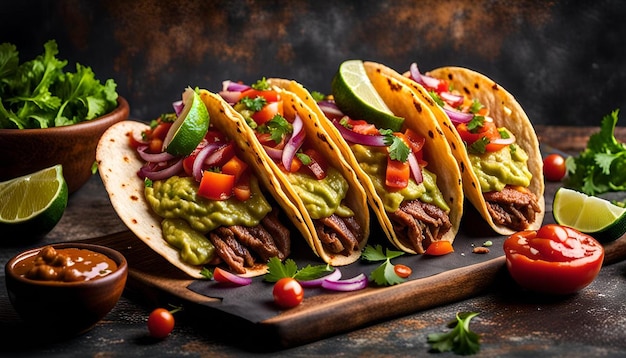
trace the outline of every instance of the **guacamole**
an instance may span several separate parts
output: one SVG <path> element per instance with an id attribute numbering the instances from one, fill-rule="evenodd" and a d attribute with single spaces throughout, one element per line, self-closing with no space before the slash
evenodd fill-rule
<path id="1" fill-rule="evenodd" d="M 411 178 L 407 187 L 398 191 L 388 191 L 385 187 L 385 166 L 387 159 L 386 149 L 376 150 L 373 148 L 358 144 L 353 144 L 351 148 L 361 168 L 367 173 L 371 180 L 377 193 L 381 198 L 387 212 L 395 212 L 404 200 L 411 200 L 418 199 L 423 202 L 435 205 L 447 212 L 450 210 L 444 199 L 442 194 L 437 185 L 437 175 L 422 167 L 423 182 L 418 184 Z"/>
<path id="2" fill-rule="evenodd" d="M 154 181 L 151 187 L 145 187 L 145 196 L 152 209 L 161 217 L 167 219 L 185 219 L 192 229 L 200 233 L 205 234 L 221 226 L 241 225 L 250 227 L 258 225 L 262 219 L 273 209 L 260 191 L 257 178 L 252 176 L 250 181 L 251 197 L 246 201 L 240 201 L 234 198 L 218 201 L 209 200 L 197 195 L 198 184 L 193 178 L 174 176 L 162 181 Z"/>
<path id="3" fill-rule="evenodd" d="M 310 175 L 299 173 L 288 173 L 287 177 L 297 194 L 302 200 L 306 208 L 312 219 L 319 219 L 327 217 L 333 214 L 343 217 L 350 217 L 354 215 L 353 211 L 349 208 L 341 204 L 346 195 L 349 186 L 347 182 L 340 172 L 336 169 L 332 167 L 328 169 L 326 177 L 322 180 L 318 180 Z"/>
<path id="4" fill-rule="evenodd" d="M 470 161 L 475 174 L 478 178 L 482 192 L 501 191 L 507 184 L 510 185 L 528 187 L 532 179 L 532 175 L 527 166 L 528 154 L 519 146 L 513 144 L 495 152 L 486 152 L 483 154 L 475 154 L 469 153 Z"/>
<path id="5" fill-rule="evenodd" d="M 185 219 L 164 219 L 161 224 L 164 238 L 168 243 L 179 250 L 181 258 L 183 261 L 192 265 L 202 265 L 211 262 L 215 256 L 215 246 L 205 236 L 192 229 Z"/>

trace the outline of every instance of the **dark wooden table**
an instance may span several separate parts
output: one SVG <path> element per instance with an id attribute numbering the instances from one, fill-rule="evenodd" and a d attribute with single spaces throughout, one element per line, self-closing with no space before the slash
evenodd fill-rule
<path id="1" fill-rule="evenodd" d="M 504 269 L 484 293 L 464 300 L 380 322 L 355 330 L 296 347 L 274 350 L 249 344 L 250 340 L 234 327 L 222 321 L 198 315 L 194 306 L 176 314 L 177 325 L 170 337 L 161 341 L 150 339 L 145 320 L 154 307 L 182 303 L 156 290 L 137 290 L 130 286 L 115 308 L 92 330 L 81 336 L 58 342 L 39 344 L 35 332 L 27 332 L 10 303 L 3 277 L 0 281 L 0 356 L 95 356 L 104 357 L 127 356 L 237 356 L 256 355 L 315 356 L 340 354 L 347 356 L 428 356 L 427 334 L 442 331 L 457 312 L 466 311 L 480 312 L 471 325 L 472 330 L 481 335 L 481 350 L 479 356 L 491 357 L 512 356 L 526 357 L 543 356 L 587 357 L 591 356 L 622 357 L 626 352 L 626 262 L 613 258 L 603 268 L 598 278 L 587 288 L 575 295 L 554 299 L 549 299 L 526 294 L 513 285 Z M 82 188 L 71 196 L 65 214 L 55 229 L 39 242 L 0 246 L 0 275 L 4 277 L 4 266 L 10 257 L 27 248 L 53 242 L 89 239 L 127 230 L 110 204 L 100 178 L 96 175 Z M 568 151 L 576 151 L 586 144 L 586 136 L 594 129 L 537 127 L 542 143 L 555 144 Z M 551 219 L 551 194 L 559 185 L 548 184 L 546 198 L 547 219 Z M 622 139 L 626 132 L 620 128 L 617 135 Z"/>

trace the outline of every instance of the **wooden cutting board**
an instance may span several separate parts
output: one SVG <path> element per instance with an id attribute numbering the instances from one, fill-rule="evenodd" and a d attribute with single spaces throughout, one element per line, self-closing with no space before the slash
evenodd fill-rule
<path id="1" fill-rule="evenodd" d="M 145 295 L 168 295 L 192 305 L 209 320 L 219 320 L 219 325 L 233 325 L 239 334 L 245 334 L 266 345 L 283 348 L 304 344 L 336 334 L 353 330 L 366 325 L 461 300 L 480 294 L 492 285 L 500 275 L 506 275 L 505 260 L 501 247 L 504 237 L 482 232 L 476 225 L 471 210 L 466 210 L 464 227 L 455 240 L 455 252 L 440 258 L 427 258 L 419 255 L 402 257 L 413 269 L 415 278 L 399 285 L 388 287 L 369 287 L 360 291 L 341 293 L 320 291 L 313 296 L 305 296 L 305 301 L 298 307 L 284 311 L 277 311 L 260 319 L 252 319 L 248 314 L 256 308 L 266 311 L 271 303 L 271 285 L 257 280 L 246 290 L 259 291 L 257 296 L 270 295 L 258 303 L 241 302 L 246 306 L 232 311 L 223 309 L 221 300 L 195 292 L 187 287 L 193 284 L 202 287 L 204 281 L 193 280 L 155 253 L 132 233 L 128 231 L 86 241 L 102 244 L 116 249 L 124 254 L 130 264 L 128 287 Z M 626 258 L 626 236 L 618 240 L 605 246 L 605 264 L 610 264 Z M 546 223 L 553 222 L 550 208 L 556 185 L 548 185 L 546 189 Z M 487 240 L 494 242 L 489 254 L 476 254 L 471 252 L 473 247 L 482 245 Z M 435 273 L 429 273 L 419 278 L 422 267 L 439 267 Z M 370 242 L 377 242 L 377 237 L 371 237 Z M 364 267 L 367 274 L 372 267 Z"/>

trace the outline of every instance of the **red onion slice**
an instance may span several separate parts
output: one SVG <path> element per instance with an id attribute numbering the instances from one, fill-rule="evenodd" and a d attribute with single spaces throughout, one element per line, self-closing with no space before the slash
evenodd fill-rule
<path id="1" fill-rule="evenodd" d="M 384 136 L 380 135 L 366 135 L 358 133 L 352 131 L 340 124 L 338 120 L 333 120 L 332 122 L 339 131 L 341 135 L 346 141 L 351 142 L 356 144 L 360 144 L 370 146 L 383 147 L 387 146 L 385 142 Z"/>
<path id="2" fill-rule="evenodd" d="M 324 280 L 321 285 L 324 288 L 335 291 L 353 291 L 363 289 L 367 287 L 368 283 L 368 277 L 362 273 L 352 278 L 344 280 Z"/>
<path id="3" fill-rule="evenodd" d="M 183 101 L 181 100 L 171 103 L 175 111 L 176 116 L 178 117 L 182 111 L 184 107 Z"/>
<path id="4" fill-rule="evenodd" d="M 215 281 L 222 283 L 235 285 L 240 286 L 244 286 L 248 285 L 252 283 L 252 279 L 248 277 L 243 277 L 230 272 L 220 268 L 216 267 L 214 270 L 214 276 Z M 220 273 L 217 276 L 216 273 L 218 272 Z"/>
<path id="5" fill-rule="evenodd" d="M 207 145 L 199 151 L 193 163 L 192 168 L 192 174 L 195 180 L 199 182 L 202 180 L 202 173 L 203 165 L 205 160 L 209 155 L 217 150 L 220 144 L 217 142 L 215 142 Z"/>
<path id="6" fill-rule="evenodd" d="M 342 275 L 341 271 L 337 268 L 335 268 L 334 271 L 325 276 L 316 279 L 299 281 L 302 287 L 318 287 L 322 285 L 323 281 L 328 280 L 332 281 L 336 281 L 340 279 Z"/>
<path id="7" fill-rule="evenodd" d="M 227 80 L 222 82 L 222 86 L 223 86 L 222 90 L 224 91 L 237 92 L 242 92 L 246 90 L 251 88 L 250 86 L 236 82 L 230 81 L 231 80 Z"/>
<path id="8" fill-rule="evenodd" d="M 457 107 L 463 104 L 465 98 L 461 95 L 457 95 L 446 91 L 444 91 L 439 93 L 438 94 L 440 98 L 451 106 L 456 108 Z"/>
<path id="9" fill-rule="evenodd" d="M 442 107 L 444 111 L 450 119 L 454 124 L 465 123 L 471 121 L 474 116 L 472 113 L 461 112 L 456 110 L 452 110 L 444 107 Z"/>
<path id="10" fill-rule="evenodd" d="M 156 153 L 147 153 L 148 146 L 138 146 L 137 151 L 140 157 L 147 162 L 157 163 L 162 162 L 166 162 L 175 158 L 175 156 L 171 154 L 166 152 Z"/>
<path id="11" fill-rule="evenodd" d="M 143 179 L 147 178 L 151 180 L 163 180 L 178 174 L 183 168 L 183 162 L 182 158 L 171 165 L 163 169 L 157 170 L 157 168 L 161 168 L 161 166 L 151 166 L 150 163 L 146 164 L 139 170 L 138 175 Z"/>
<path id="12" fill-rule="evenodd" d="M 422 171 L 418 161 L 413 152 L 409 152 L 408 158 L 409 166 L 413 176 L 413 178 L 417 184 L 418 184 L 422 183 L 423 179 Z"/>
<path id="13" fill-rule="evenodd" d="M 296 152 L 301 146 L 304 141 L 305 137 L 305 132 L 303 129 L 303 124 L 302 120 L 297 113 L 292 124 L 293 128 L 293 131 L 291 136 L 285 145 L 282 156 L 282 163 L 286 170 L 289 171 L 291 170 L 291 164 Z"/>
<path id="14" fill-rule="evenodd" d="M 265 145 L 263 145 L 263 147 L 270 158 L 276 161 L 281 161 L 282 159 L 283 154 L 283 150 L 275 148 Z"/>
<path id="15" fill-rule="evenodd" d="M 326 101 L 319 101 L 318 105 L 322 111 L 327 117 L 332 118 L 340 118 L 344 116 L 343 112 L 342 112 L 334 102 Z"/>
<path id="16" fill-rule="evenodd" d="M 432 89 L 438 89 L 439 80 L 435 78 L 428 76 L 424 75 L 420 73 L 416 63 L 412 63 L 410 66 L 410 74 L 412 79 L 416 82 L 427 88 Z"/>

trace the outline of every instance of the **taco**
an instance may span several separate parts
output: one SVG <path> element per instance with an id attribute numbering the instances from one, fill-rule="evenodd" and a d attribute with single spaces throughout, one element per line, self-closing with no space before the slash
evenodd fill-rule
<path id="1" fill-rule="evenodd" d="M 285 204 L 282 199 L 286 195 L 263 159 L 250 160 L 249 147 L 242 146 L 237 133 L 230 129 L 232 122 L 211 117 L 205 134 L 188 155 L 174 155 L 162 150 L 162 142 L 178 115 L 168 114 L 159 117 L 152 126 L 136 121 L 123 121 L 109 128 L 103 135 L 97 147 L 97 160 L 100 174 L 113 206 L 120 217 L 139 239 L 175 266 L 194 278 L 202 278 L 201 271 L 203 267 L 220 265 L 241 276 L 254 276 L 266 274 L 269 257 L 286 258 L 291 250 L 291 234 L 285 216 L 294 215 L 296 208 Z M 183 93 L 183 101 L 175 106 L 177 112 L 193 101 L 201 104 L 196 108 L 208 114 L 197 92 L 189 88 Z"/>
<path id="2" fill-rule="evenodd" d="M 541 155 L 537 137 L 532 124 L 520 105 L 511 94 L 492 80 L 480 73 L 461 67 L 443 67 L 424 74 L 420 73 L 416 64 L 412 64 L 410 70 L 402 75 L 392 69 L 376 63 L 365 63 L 369 74 L 378 73 L 395 78 L 410 86 L 425 106 L 433 112 L 445 134 L 461 170 L 465 195 L 493 230 L 505 236 L 519 230 L 537 230 L 541 225 L 545 214 L 544 183 Z"/>
<path id="3" fill-rule="evenodd" d="M 333 141 L 338 144 L 342 154 L 355 170 L 366 191 L 369 203 L 387 237 L 394 246 L 408 253 L 422 254 L 432 242 L 443 240 L 453 242 L 458 231 L 463 210 L 463 195 L 459 170 L 438 125 L 429 112 L 418 113 L 413 106 L 420 103 L 413 92 L 397 81 L 371 81 L 375 88 L 395 115 L 405 118 L 401 133 L 393 133 L 411 147 L 410 164 L 390 159 L 388 145 L 381 145 L 381 129 L 364 121 L 347 117 L 330 98 L 319 101 L 315 100 L 309 91 L 297 82 L 270 78 L 270 83 L 295 93 L 322 119 L 321 124 L 328 132 Z M 412 173 L 411 177 L 405 176 L 406 183 L 402 184 L 387 182 L 394 172 L 393 168 L 402 167 L 404 171 L 408 164 Z"/>
<path id="4" fill-rule="evenodd" d="M 241 133 L 247 133 L 249 152 L 268 162 L 274 174 L 279 180 L 286 195 L 285 200 L 298 207 L 301 232 L 314 252 L 326 262 L 334 266 L 346 265 L 358 260 L 368 240 L 370 227 L 366 195 L 354 171 L 343 158 L 339 149 L 320 124 L 319 118 L 293 93 L 276 88 L 272 89 L 264 78 L 251 86 L 225 81 L 219 98 L 208 96 L 204 100 L 211 101 L 209 107 L 232 118 Z"/>

